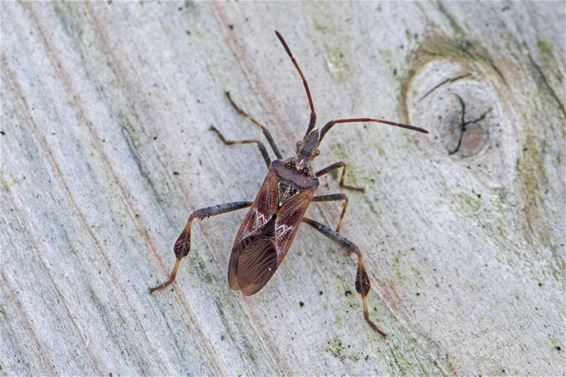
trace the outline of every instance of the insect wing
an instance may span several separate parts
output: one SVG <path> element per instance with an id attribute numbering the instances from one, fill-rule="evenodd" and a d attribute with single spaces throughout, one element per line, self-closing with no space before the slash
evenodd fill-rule
<path id="1" fill-rule="evenodd" d="M 261 289 L 271 278 L 287 253 L 299 227 L 302 219 L 313 195 L 312 191 L 305 191 L 298 194 L 285 203 L 271 219 L 253 234 L 245 238 L 234 246 L 231 256 L 228 275 L 230 287 L 234 289 L 241 289 L 244 295 L 252 295 Z"/>
<path id="2" fill-rule="evenodd" d="M 278 258 L 278 264 L 280 264 L 287 253 L 301 224 L 301 222 L 315 192 L 309 190 L 305 190 L 292 197 L 280 208 L 276 215 L 275 222 L 275 240 Z"/>
<path id="3" fill-rule="evenodd" d="M 275 172 L 270 169 L 259 191 L 257 196 L 241 224 L 238 233 L 234 242 L 234 246 L 238 244 L 244 239 L 258 232 L 273 216 L 277 212 L 278 204 L 277 178 Z"/>
<path id="4" fill-rule="evenodd" d="M 228 276 L 230 287 L 234 289 L 240 289 L 244 295 L 251 295 L 257 292 L 266 284 L 276 271 L 278 264 L 277 252 L 275 244 L 274 231 L 275 217 L 272 217 L 270 221 L 254 234 L 244 239 L 240 243 L 235 245 L 232 251 L 229 267 Z"/>
<path id="5" fill-rule="evenodd" d="M 262 274 L 258 268 L 269 273 L 269 268 L 275 271 L 277 264 L 277 256 L 274 241 L 274 216 L 278 207 L 277 175 L 274 171 L 270 169 L 263 183 L 253 204 L 243 220 L 235 240 L 230 259 L 228 273 L 229 286 L 233 289 L 242 289 L 244 294 L 251 295 L 261 288 L 268 281 L 272 274 Z"/>

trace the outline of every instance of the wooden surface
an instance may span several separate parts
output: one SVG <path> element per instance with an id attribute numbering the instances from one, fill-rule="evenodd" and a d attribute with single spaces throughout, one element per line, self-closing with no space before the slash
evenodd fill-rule
<path id="1" fill-rule="evenodd" d="M 275 3 L 115 2 L 2 3 L 1 40 L 2 118 L 0 312 L 0 375 L 181 375 L 563 375 L 565 370 L 565 137 L 565 3 L 329 3 Z M 208 129 L 213 124 L 232 139 L 262 136 L 230 107 L 223 93 L 229 89 L 239 103 L 269 126 L 285 155 L 290 154 L 308 122 L 308 109 L 302 85 L 272 31 L 283 32 L 310 82 L 320 121 L 349 116 L 377 116 L 430 128 L 430 136 L 379 126 L 337 126 L 324 142 L 317 168 L 342 159 L 350 166 L 349 183 L 367 187 L 367 194 L 352 193 L 343 233 L 361 246 L 373 284 L 370 300 L 371 315 L 390 336 L 385 341 L 367 328 L 354 287 L 355 261 L 310 228 L 303 227 L 283 265 L 263 291 L 249 298 L 228 289 L 226 278 L 229 253 L 243 211 L 198 223 L 194 228 L 193 249 L 172 290 L 149 296 L 146 288 L 164 280 L 174 261 L 172 245 L 191 210 L 213 204 L 253 198 L 267 170 L 254 146 L 225 147 Z M 309 216 L 335 225 L 340 207 L 329 203 L 309 208 Z M 324 179 L 320 193 L 340 191 L 335 176 Z"/>

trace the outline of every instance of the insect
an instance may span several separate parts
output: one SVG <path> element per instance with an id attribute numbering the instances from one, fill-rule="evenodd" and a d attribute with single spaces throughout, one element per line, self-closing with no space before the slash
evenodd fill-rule
<path id="1" fill-rule="evenodd" d="M 276 35 L 290 58 L 303 83 L 311 112 L 308 127 L 303 139 L 296 143 L 296 155 L 284 159 L 268 129 L 234 102 L 227 91 L 228 99 L 237 112 L 261 129 L 277 159 L 271 161 L 265 145 L 258 139 L 229 141 L 215 127 L 211 128 L 225 145 L 246 144 L 256 144 L 259 149 L 268 168 L 268 172 L 255 200 L 221 204 L 196 210 L 190 215 L 184 228 L 174 245 L 176 261 L 167 281 L 150 289 L 150 293 L 165 288 L 174 282 L 182 259 L 188 255 L 191 247 L 191 227 L 194 220 L 206 218 L 245 208 L 249 209 L 238 231 L 230 256 L 228 275 L 229 284 L 232 289 L 241 290 L 244 295 L 253 295 L 266 285 L 284 259 L 302 223 L 309 225 L 357 257 L 357 270 L 355 286 L 362 299 L 364 317 L 371 328 L 382 336 L 387 336 L 369 317 L 367 296 L 370 289 L 370 282 L 364 263 L 363 255 L 357 246 L 339 233 L 348 204 L 348 196 L 342 193 L 316 196 L 320 177 L 338 169 L 342 169 L 339 183 L 342 188 L 364 192 L 363 188 L 345 185 L 346 165 L 342 160 L 317 171 L 313 170 L 312 162 L 320 153 L 318 148 L 325 135 L 337 124 L 358 122 L 367 123 L 378 123 L 428 133 L 425 129 L 374 118 L 354 118 L 331 120 L 322 127 L 320 131 L 316 128 L 316 114 L 314 104 L 308 84 L 297 62 L 282 35 L 276 31 Z M 335 230 L 314 220 L 304 217 L 305 212 L 311 203 L 329 202 L 342 201 L 342 210 Z"/>

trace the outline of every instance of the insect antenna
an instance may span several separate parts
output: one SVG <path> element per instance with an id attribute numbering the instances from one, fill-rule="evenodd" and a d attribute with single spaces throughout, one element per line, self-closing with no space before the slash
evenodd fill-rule
<path id="1" fill-rule="evenodd" d="M 321 130 L 319 141 L 321 141 L 327 132 L 335 125 L 341 123 L 371 122 L 394 126 L 411 130 L 419 132 L 428 134 L 429 132 L 425 129 L 409 125 L 379 119 L 367 118 L 352 118 L 350 119 L 345 119 L 333 120 L 324 125 L 324 126 Z"/>
<path id="2" fill-rule="evenodd" d="M 288 45 L 281 34 L 276 30 L 275 33 L 285 49 L 293 64 L 297 70 L 302 80 L 308 99 L 311 112 L 310 120 L 308 128 L 305 135 L 309 133 L 315 126 L 316 122 L 316 114 L 314 104 L 307 81 L 306 80 L 302 71 L 292 53 Z"/>

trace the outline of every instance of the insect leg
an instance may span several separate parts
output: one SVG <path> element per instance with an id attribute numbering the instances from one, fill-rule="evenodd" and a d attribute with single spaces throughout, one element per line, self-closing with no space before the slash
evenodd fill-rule
<path id="1" fill-rule="evenodd" d="M 356 245 L 344 237 L 333 230 L 318 222 L 307 218 L 303 218 L 303 222 L 311 226 L 330 239 L 336 242 L 350 253 L 356 254 L 358 262 L 358 266 L 356 278 L 356 283 L 355 283 L 357 292 L 361 295 L 363 306 L 363 314 L 365 319 L 372 329 L 377 332 L 385 339 L 386 335 L 372 320 L 369 319 L 368 301 L 367 296 L 370 289 L 370 281 L 364 265 L 362 253 Z"/>
<path id="2" fill-rule="evenodd" d="M 199 209 L 195 211 L 190 215 L 184 228 L 174 245 L 174 251 L 177 259 L 168 280 L 157 286 L 149 289 L 150 294 L 157 290 L 160 290 L 168 286 L 175 281 L 176 275 L 182 259 L 189 254 L 191 242 L 191 228 L 193 220 L 198 219 L 202 219 L 249 207 L 254 203 L 250 201 L 242 201 L 238 202 L 226 203 L 209 207 Z"/>
<path id="3" fill-rule="evenodd" d="M 336 231 L 338 233 L 340 229 L 341 225 L 347 209 L 349 200 L 346 194 L 340 193 L 336 194 L 332 194 L 328 195 L 317 196 L 312 199 L 312 202 L 316 202 L 339 201 L 343 201 L 342 211 L 337 224 Z"/>
<path id="4" fill-rule="evenodd" d="M 231 104 L 235 109 L 239 113 L 248 119 L 252 123 L 260 128 L 278 159 L 282 159 L 282 156 L 275 142 L 266 126 L 265 126 L 258 121 L 246 112 L 239 106 L 235 103 L 230 94 L 230 92 L 226 91 L 226 95 L 228 98 Z"/>
<path id="5" fill-rule="evenodd" d="M 345 162 L 341 161 L 330 165 L 325 168 L 322 169 L 316 173 L 317 178 L 318 177 L 324 175 L 330 172 L 331 171 L 341 168 L 343 169 L 339 183 L 340 186 L 349 189 L 361 192 L 365 192 L 365 188 L 361 187 L 356 187 L 348 185 L 347 186 L 344 182 L 346 173 L 347 170 Z"/>
<path id="6" fill-rule="evenodd" d="M 228 145 L 245 144 L 251 144 L 255 143 L 258 147 L 267 166 L 269 168 L 271 161 L 268 153 L 263 143 L 257 139 L 241 140 L 234 140 L 236 141 L 226 140 L 220 131 L 215 128 L 216 127 L 211 126 L 211 130 L 217 134 L 224 144 Z"/>

